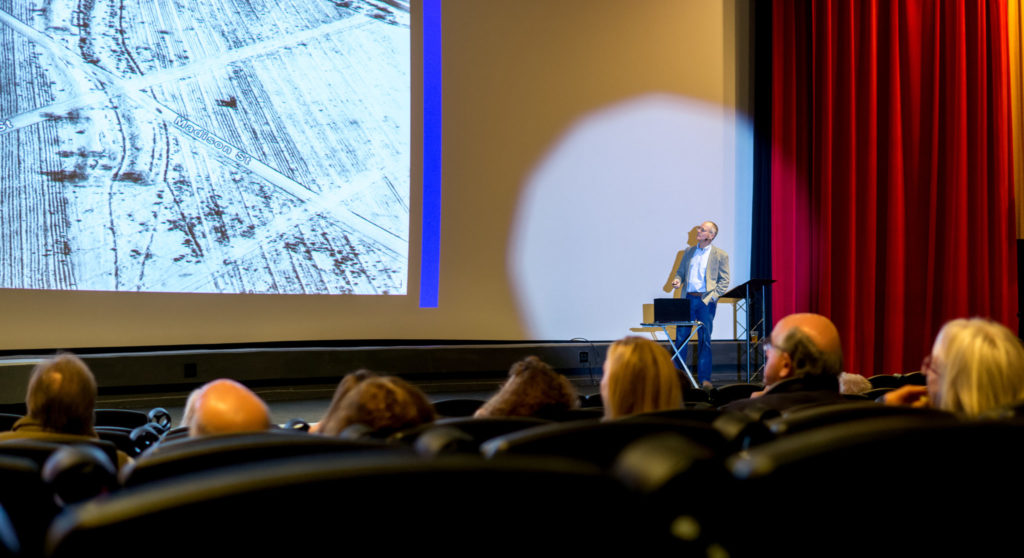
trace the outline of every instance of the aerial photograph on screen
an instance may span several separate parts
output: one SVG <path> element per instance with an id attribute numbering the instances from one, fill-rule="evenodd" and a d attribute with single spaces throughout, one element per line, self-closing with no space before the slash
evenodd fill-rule
<path id="1" fill-rule="evenodd" d="M 407 0 L 0 0 L 0 288 L 201 293 L 357 294 L 403 294 L 407 293 L 410 179 L 410 36 Z"/>

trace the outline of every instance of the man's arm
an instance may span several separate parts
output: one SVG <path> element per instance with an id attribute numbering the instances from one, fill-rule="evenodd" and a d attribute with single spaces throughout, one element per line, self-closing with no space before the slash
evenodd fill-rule
<path id="1" fill-rule="evenodd" d="M 717 280 L 713 288 L 709 288 L 710 295 L 710 301 L 704 301 L 707 303 L 712 301 L 716 301 L 724 294 L 728 291 L 730 278 L 728 254 L 723 250 L 718 250 L 719 255 L 719 268 Z"/>
<path id="2" fill-rule="evenodd" d="M 676 271 L 676 274 L 672 282 L 672 286 L 675 288 L 680 288 L 686 276 L 686 272 L 689 266 L 688 256 L 690 252 L 690 249 L 686 249 L 682 258 L 679 266 Z"/>

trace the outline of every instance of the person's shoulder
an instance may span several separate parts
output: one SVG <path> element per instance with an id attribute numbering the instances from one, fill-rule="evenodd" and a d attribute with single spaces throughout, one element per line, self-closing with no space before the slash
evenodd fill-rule
<path id="1" fill-rule="evenodd" d="M 24 438 L 29 437 L 26 433 L 22 432 L 12 431 L 5 431 L 0 433 L 0 441 L 3 441 L 15 439 L 20 439 Z"/>
<path id="2" fill-rule="evenodd" d="M 0 440 L 7 440 L 40 437 L 45 437 L 47 434 L 40 423 L 36 422 L 31 417 L 25 416 L 17 420 L 9 431 L 0 432 Z"/>
<path id="3" fill-rule="evenodd" d="M 32 439 L 42 441 L 60 443 L 68 443 L 85 442 L 97 440 L 98 438 L 82 435 L 60 433 L 40 430 L 21 429 L 4 432 L 0 432 L 0 441 L 23 439 Z"/>

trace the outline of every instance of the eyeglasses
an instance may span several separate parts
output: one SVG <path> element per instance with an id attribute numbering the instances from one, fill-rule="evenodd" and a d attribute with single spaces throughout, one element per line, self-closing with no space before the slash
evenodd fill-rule
<path id="1" fill-rule="evenodd" d="M 765 358 L 767 358 L 770 350 L 774 348 L 775 348 L 770 341 L 766 340 L 763 343 L 762 347 L 764 351 Z"/>

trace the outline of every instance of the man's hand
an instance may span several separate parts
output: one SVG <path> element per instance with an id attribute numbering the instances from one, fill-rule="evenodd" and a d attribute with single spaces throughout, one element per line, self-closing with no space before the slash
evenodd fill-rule
<path id="1" fill-rule="evenodd" d="M 671 284 L 673 288 L 679 288 L 681 285 L 681 280 L 678 278 L 674 278 Z"/>
<path id="2" fill-rule="evenodd" d="M 908 406 L 918 408 L 928 407 L 930 402 L 927 396 L 927 387 L 916 385 L 906 385 L 889 392 L 884 395 L 884 404 L 892 406 Z"/>

